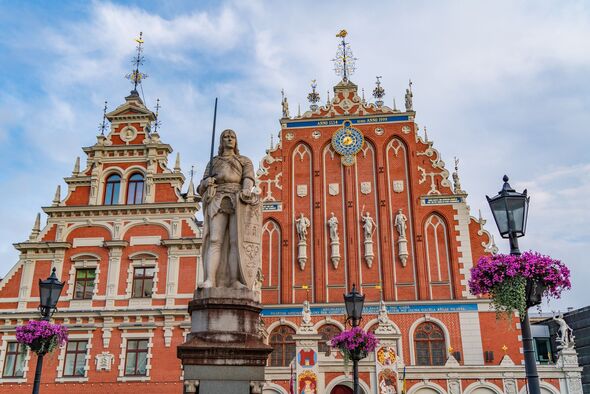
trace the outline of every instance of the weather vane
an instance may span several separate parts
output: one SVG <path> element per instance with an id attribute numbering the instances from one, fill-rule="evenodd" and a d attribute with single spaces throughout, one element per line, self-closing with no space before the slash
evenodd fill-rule
<path id="1" fill-rule="evenodd" d="M 343 76 L 343 81 L 348 81 L 348 77 L 355 71 L 355 63 L 358 59 L 354 57 L 351 49 L 350 44 L 345 41 L 345 37 L 347 36 L 347 31 L 343 29 L 335 36 L 342 39 L 341 43 L 339 44 L 336 56 L 332 61 L 334 62 L 334 70 L 337 76 Z"/>
<path id="2" fill-rule="evenodd" d="M 103 116 L 102 122 L 99 126 L 100 133 L 103 137 L 105 131 L 108 126 L 107 127 L 106 120 L 107 103 L 106 99 L 104 103 Z"/>
<path id="3" fill-rule="evenodd" d="M 154 132 L 157 133 L 158 128 L 160 127 L 161 123 L 158 118 L 159 114 L 159 109 L 161 108 L 160 104 L 160 100 L 158 97 L 157 101 L 155 109 L 156 109 L 155 116 L 154 128 Z"/>
<path id="4" fill-rule="evenodd" d="M 142 38 L 142 32 L 140 32 L 139 37 L 134 40 L 138 43 L 137 48 L 137 54 L 132 61 L 135 69 L 131 73 L 126 75 L 126 78 L 130 80 L 134 85 L 133 92 L 137 92 L 137 88 L 138 84 L 140 84 L 143 79 L 148 77 L 148 75 L 140 72 L 138 67 L 144 63 L 144 58 L 142 54 L 143 50 L 143 44 L 144 42 Z"/>

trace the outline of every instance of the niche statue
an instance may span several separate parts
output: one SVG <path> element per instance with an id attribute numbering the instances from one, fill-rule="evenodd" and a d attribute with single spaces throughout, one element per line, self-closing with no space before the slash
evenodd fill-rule
<path id="1" fill-rule="evenodd" d="M 257 271 L 261 265 L 261 237 L 262 217 L 259 196 L 252 193 L 255 183 L 254 168 L 250 159 L 239 154 L 236 134 L 233 130 L 227 129 L 221 133 L 218 153 L 207 166 L 202 180 L 197 190 L 203 198 L 204 226 L 202 256 L 205 281 L 198 284 L 199 288 L 224 287 L 238 289 L 255 289 Z"/>

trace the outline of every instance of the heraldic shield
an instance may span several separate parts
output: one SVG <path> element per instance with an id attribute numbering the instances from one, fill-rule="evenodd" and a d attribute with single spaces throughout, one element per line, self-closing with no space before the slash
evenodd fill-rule
<path id="1" fill-rule="evenodd" d="M 254 289 L 258 271 L 262 265 L 262 213 L 261 209 L 262 205 L 257 195 L 252 195 L 251 198 L 244 198 L 240 195 L 243 204 L 236 204 L 236 210 L 237 222 L 239 227 L 238 236 L 239 266 L 241 275 L 246 286 L 250 289 Z"/>

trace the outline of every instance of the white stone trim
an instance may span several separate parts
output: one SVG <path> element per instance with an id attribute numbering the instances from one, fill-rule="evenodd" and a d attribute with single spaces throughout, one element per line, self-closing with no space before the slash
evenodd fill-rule
<path id="1" fill-rule="evenodd" d="M 408 390 L 407 389 L 407 394 L 413 394 L 419 390 L 420 389 L 424 388 L 428 388 L 438 392 L 438 393 L 442 394 L 446 394 L 446 390 L 442 387 L 439 385 L 428 380 L 421 382 L 414 385 Z"/>
<path id="2" fill-rule="evenodd" d="M 458 254 L 459 274 L 464 277 L 460 280 L 462 296 L 465 298 L 477 298 L 469 292 L 468 286 L 468 282 L 470 278 L 470 271 L 474 264 L 471 246 L 469 227 L 469 225 L 471 218 L 469 211 L 469 206 L 464 202 L 457 204 L 452 204 L 457 213 L 453 218 L 459 223 L 454 226 L 457 233 L 456 240 L 459 245 L 457 249 Z"/>
<path id="3" fill-rule="evenodd" d="M 463 354 L 463 361 L 464 365 L 484 365 L 483 350 L 479 317 L 478 312 L 458 312 L 459 318 L 461 339 Z"/>
<path id="4" fill-rule="evenodd" d="M 288 326 L 292 328 L 297 332 L 299 328 L 296 324 L 290 321 L 283 318 L 281 318 L 281 319 L 270 324 L 266 329 L 265 343 L 268 344 L 269 337 L 273 330 L 277 327 L 283 325 Z"/>
<path id="5" fill-rule="evenodd" d="M 263 387 L 263 389 L 262 394 L 288 394 L 288 393 L 285 389 L 278 385 L 274 383 L 266 381 Z"/>
<path id="6" fill-rule="evenodd" d="M 92 331 L 88 331 L 87 333 L 83 334 L 74 334 L 70 332 L 68 335 L 68 340 L 86 340 L 88 341 L 85 358 L 84 376 L 76 377 L 64 377 L 63 374 L 65 360 L 65 356 L 67 345 L 61 347 L 60 352 L 58 356 L 58 361 L 56 382 L 84 382 L 88 381 L 88 372 L 90 368 L 89 364 L 91 348 L 92 348 Z"/>
<path id="7" fill-rule="evenodd" d="M 409 342 L 410 358 L 410 365 L 416 365 L 415 355 L 415 351 L 414 334 L 416 329 L 421 323 L 428 322 L 432 322 L 437 324 L 442 330 L 444 334 L 445 340 L 445 349 L 449 347 L 450 341 L 450 335 L 448 330 L 445 324 L 440 320 L 429 315 L 425 315 L 425 316 L 416 320 L 410 327 L 408 335 Z"/>
<path id="8" fill-rule="evenodd" d="M 479 388 L 486 388 L 496 393 L 497 394 L 503 394 L 504 392 L 503 390 L 494 384 L 481 380 L 483 381 L 478 381 L 473 383 L 466 387 L 464 391 L 462 392 L 465 394 L 470 394 Z"/>
<path id="9" fill-rule="evenodd" d="M 153 328 L 148 328 L 151 332 L 140 332 L 142 333 L 124 331 L 121 335 L 122 340 L 120 345 L 121 351 L 119 357 L 120 361 L 118 369 L 119 371 L 117 381 L 125 382 L 128 381 L 150 381 L 151 360 L 152 356 L 153 338 L 154 335 Z M 146 368 L 146 376 L 125 376 L 125 368 L 127 341 L 129 339 L 147 339 L 148 343 L 147 350 L 148 350 Z"/>
<path id="10" fill-rule="evenodd" d="M 343 332 L 346 328 L 341 322 L 334 319 L 328 316 L 324 319 L 317 322 L 313 327 L 313 328 L 316 332 L 321 326 L 326 325 L 333 325 L 337 327 Z"/>
<path id="11" fill-rule="evenodd" d="M 4 366 L 6 358 L 7 346 L 9 342 L 16 342 L 16 335 L 8 335 L 4 334 L 6 335 L 2 335 L 2 339 L 0 345 L 0 383 L 27 383 L 27 373 L 29 369 L 29 361 L 31 357 L 32 352 L 26 348 L 26 352 L 24 360 L 23 373 L 23 378 L 3 378 Z"/>
<path id="12" fill-rule="evenodd" d="M 131 246 L 140 245 L 159 245 L 161 242 L 161 236 L 131 236 L 130 239 L 129 245 Z"/>
<path id="13" fill-rule="evenodd" d="M 341 375 L 331 380 L 325 387 L 325 391 L 318 390 L 318 392 L 322 392 L 329 393 L 331 392 L 333 388 L 340 384 L 342 384 L 352 388 L 352 376 L 348 376 Z M 359 384 L 360 388 L 364 394 L 369 394 L 373 392 L 363 379 L 359 377 Z M 370 375 L 374 375 L 372 372 Z M 319 378 L 318 381 L 319 384 Z"/>
<path id="14" fill-rule="evenodd" d="M 72 243 L 72 247 L 75 248 L 80 247 L 95 246 L 102 247 L 104 242 L 104 237 L 90 237 L 86 238 L 74 238 Z"/>

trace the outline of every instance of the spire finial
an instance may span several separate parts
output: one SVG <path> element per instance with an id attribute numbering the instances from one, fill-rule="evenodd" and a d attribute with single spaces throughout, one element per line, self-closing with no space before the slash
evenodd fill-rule
<path id="1" fill-rule="evenodd" d="M 429 141 L 427 131 L 427 129 L 425 125 L 424 128 L 425 142 L 428 143 Z"/>
<path id="2" fill-rule="evenodd" d="M 363 87 L 361 90 L 362 94 L 361 97 L 363 105 L 365 102 L 366 104 L 365 96 L 365 92 Z"/>
<path id="3" fill-rule="evenodd" d="M 181 171 L 180 164 L 180 152 L 177 152 L 176 158 L 175 162 L 174 171 L 175 172 L 177 173 Z"/>
<path id="4" fill-rule="evenodd" d="M 326 106 L 329 106 L 330 104 L 330 92 L 328 89 L 327 93 L 327 97 Z"/>
<path id="5" fill-rule="evenodd" d="M 385 95 L 385 91 L 381 85 L 380 78 L 381 80 L 382 76 L 376 76 L 376 86 L 374 90 L 373 91 L 373 95 L 376 99 L 375 103 L 378 107 L 382 107 L 384 103 L 382 99 Z"/>
<path id="6" fill-rule="evenodd" d="M 270 136 L 270 150 L 272 151 L 274 148 L 274 135 L 271 131 Z"/>
<path id="7" fill-rule="evenodd" d="M 318 92 L 316 91 L 317 85 L 316 81 L 315 79 L 311 81 L 311 85 L 312 91 L 308 94 L 307 98 L 310 103 L 311 103 L 310 108 L 312 111 L 316 111 L 318 109 L 318 105 L 317 104 L 320 100 L 320 96 Z"/>
<path id="8" fill-rule="evenodd" d="M 345 38 L 348 34 L 346 30 L 343 29 L 335 36 L 342 39 L 337 51 L 336 56 L 333 60 L 334 64 L 334 70 L 336 75 L 344 77 L 342 79 L 344 82 L 348 82 L 348 77 L 355 72 L 355 63 L 358 59 L 354 57 L 351 49 L 350 44 L 345 41 Z"/>
<path id="9" fill-rule="evenodd" d="M 194 202 L 195 200 L 195 193 L 193 180 L 194 172 L 194 165 L 191 166 L 190 175 L 190 179 L 187 193 L 186 197 L 188 202 Z"/>
<path id="10" fill-rule="evenodd" d="M 100 134 L 102 136 L 104 136 L 105 131 L 108 127 L 106 122 L 107 118 L 106 119 L 107 107 L 107 101 L 106 99 L 104 103 L 103 114 L 102 122 L 99 126 Z"/>
<path id="11" fill-rule="evenodd" d="M 126 75 L 126 78 L 132 82 L 134 86 L 132 94 L 137 94 L 137 88 L 138 84 L 140 84 L 142 80 L 148 77 L 148 75 L 140 72 L 139 68 L 144 62 L 144 58 L 142 54 L 143 50 L 143 45 L 144 41 L 142 37 L 143 33 L 140 31 L 139 37 L 135 39 L 137 43 L 136 49 L 138 54 L 133 58 L 132 63 L 134 65 L 134 69 L 131 73 Z"/>
<path id="12" fill-rule="evenodd" d="M 157 98 L 156 105 L 155 109 L 156 109 L 155 115 L 154 128 L 154 133 L 157 133 L 159 126 L 160 128 L 161 122 L 158 118 L 159 116 L 159 109 L 161 108 L 160 104 L 160 100 L 161 99 Z"/>
<path id="13" fill-rule="evenodd" d="M 37 213 L 33 228 L 29 237 L 29 240 L 34 241 L 36 240 L 40 233 L 40 213 Z"/>
<path id="14" fill-rule="evenodd" d="M 455 170 L 452 175 L 453 180 L 454 184 L 454 193 L 457 194 L 465 194 L 465 193 L 461 188 L 460 180 L 458 172 L 458 167 L 459 159 L 456 157 L 454 157 L 454 168 Z M 481 210 L 480 212 L 480 218 L 481 216 Z"/>
<path id="15" fill-rule="evenodd" d="M 74 176 L 78 176 L 80 172 L 80 156 L 76 157 L 74 168 L 72 174 Z"/>
<path id="16" fill-rule="evenodd" d="M 396 106 L 396 100 L 397 99 L 393 98 L 393 111 L 397 112 L 398 110 Z"/>
<path id="17" fill-rule="evenodd" d="M 54 206 L 58 206 L 61 200 L 61 185 L 58 185 L 56 189 L 56 190 L 52 204 Z"/>
<path id="18" fill-rule="evenodd" d="M 300 118 L 301 116 L 301 112 L 300 105 L 298 102 L 298 112 L 297 117 Z"/>

